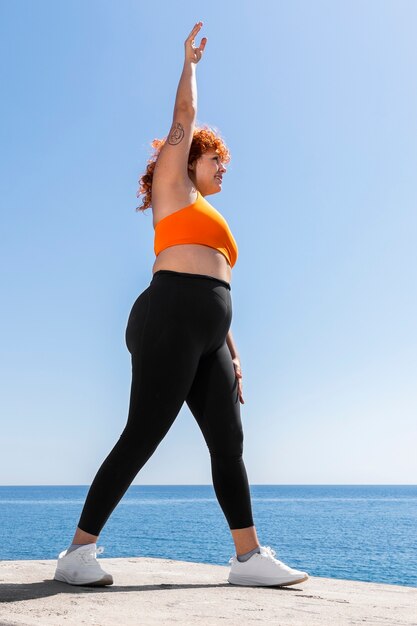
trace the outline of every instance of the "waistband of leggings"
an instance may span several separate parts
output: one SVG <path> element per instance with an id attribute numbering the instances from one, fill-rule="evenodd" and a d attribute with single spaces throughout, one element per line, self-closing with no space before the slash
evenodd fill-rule
<path id="1" fill-rule="evenodd" d="M 173 277 L 177 276 L 177 277 L 194 279 L 205 279 L 213 281 L 219 284 L 224 286 L 231 291 L 231 287 L 230 283 L 219 278 L 207 275 L 192 273 L 181 272 L 170 270 L 166 270 L 162 269 L 155 272 L 152 279 L 153 280 L 159 276 L 164 275 L 172 275 Z"/>

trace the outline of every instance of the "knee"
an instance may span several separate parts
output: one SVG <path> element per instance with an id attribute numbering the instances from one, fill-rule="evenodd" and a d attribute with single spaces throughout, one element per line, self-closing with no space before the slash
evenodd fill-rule
<path id="1" fill-rule="evenodd" d="M 211 446 L 209 450 L 212 457 L 230 460 L 241 460 L 243 453 L 243 436 L 239 438 L 234 440 L 228 444 L 223 443 L 222 445 Z"/>

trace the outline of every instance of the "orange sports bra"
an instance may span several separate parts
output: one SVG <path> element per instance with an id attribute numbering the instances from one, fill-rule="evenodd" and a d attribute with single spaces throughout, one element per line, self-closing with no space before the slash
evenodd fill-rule
<path id="1" fill-rule="evenodd" d="M 202 244 L 217 249 L 225 256 L 231 267 L 235 265 L 238 255 L 238 247 L 225 219 L 197 190 L 197 198 L 194 203 L 176 211 L 161 219 L 155 226 L 154 249 L 156 257 L 163 250 L 168 247 L 180 244 Z"/>

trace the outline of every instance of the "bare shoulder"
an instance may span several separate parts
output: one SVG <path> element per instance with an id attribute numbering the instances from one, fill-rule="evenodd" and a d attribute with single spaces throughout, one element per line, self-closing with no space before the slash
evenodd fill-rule
<path id="1" fill-rule="evenodd" d="M 165 217 L 195 202 L 197 198 L 197 190 L 190 178 L 180 183 L 160 183 L 152 185 L 152 201 L 153 223 L 154 228 L 159 221 Z"/>

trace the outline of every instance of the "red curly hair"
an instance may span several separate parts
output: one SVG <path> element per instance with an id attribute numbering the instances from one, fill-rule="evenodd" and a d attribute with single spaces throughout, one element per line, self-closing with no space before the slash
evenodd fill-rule
<path id="1" fill-rule="evenodd" d="M 208 150 L 213 149 L 220 155 L 222 163 L 228 163 L 231 158 L 230 152 L 217 130 L 204 125 L 205 126 L 196 126 L 193 133 L 193 137 L 189 153 L 188 162 L 190 164 L 201 157 Z M 137 197 L 144 195 L 143 202 L 141 206 L 136 207 L 135 211 L 143 211 L 152 206 L 151 202 L 152 182 L 156 162 L 160 152 L 167 138 L 161 139 L 154 139 L 151 144 L 155 150 L 154 153 L 148 161 L 146 172 L 139 178 L 139 189 L 136 194 Z"/>

